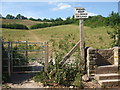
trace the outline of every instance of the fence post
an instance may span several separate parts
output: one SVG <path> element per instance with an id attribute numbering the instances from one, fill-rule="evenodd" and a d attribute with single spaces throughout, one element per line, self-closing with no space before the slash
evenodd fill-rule
<path id="1" fill-rule="evenodd" d="M 49 53 L 48 42 L 45 42 L 45 48 L 46 46 L 45 53 L 45 72 L 47 72 L 48 65 Z"/>
<path id="2" fill-rule="evenodd" d="M 10 42 L 8 42 L 8 75 L 10 79 L 11 73 L 11 67 L 10 58 L 11 56 L 10 55 L 10 51 L 11 45 L 10 47 Z"/>
<path id="3" fill-rule="evenodd" d="M 2 45 L 3 43 L 1 37 L 0 40 L 0 75 L 1 73 L 0 78 L 0 90 L 2 89 Z"/>
<path id="4" fill-rule="evenodd" d="M 13 49 L 12 45 L 13 43 L 11 41 L 10 45 L 11 43 L 10 47 L 11 49 L 10 50 L 10 54 L 11 58 L 10 56 L 11 60 L 10 58 L 11 61 L 10 63 L 11 65 L 11 73 L 13 73 Z"/>
<path id="5" fill-rule="evenodd" d="M 28 61 L 28 41 L 26 41 L 26 56 L 25 59 L 27 63 Z"/>

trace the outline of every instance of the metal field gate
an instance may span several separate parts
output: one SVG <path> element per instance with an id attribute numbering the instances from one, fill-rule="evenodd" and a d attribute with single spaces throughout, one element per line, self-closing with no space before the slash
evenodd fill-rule
<path id="1" fill-rule="evenodd" d="M 10 77 L 12 73 L 24 73 L 39 72 L 40 70 L 44 70 L 46 71 L 48 64 L 49 55 L 47 54 L 49 53 L 48 48 L 48 42 L 36 42 L 20 41 L 12 41 L 10 42 L 2 42 L 3 48 L 3 59 L 2 57 L 4 64 L 3 62 L 3 67 L 4 71 L 3 71 L 4 73 L 6 71 L 9 75 Z"/>

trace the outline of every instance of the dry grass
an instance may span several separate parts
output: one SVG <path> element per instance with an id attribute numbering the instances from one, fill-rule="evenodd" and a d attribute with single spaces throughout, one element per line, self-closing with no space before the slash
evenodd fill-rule
<path id="1" fill-rule="evenodd" d="M 24 20 L 12 19 L 0 19 L 0 23 L 2 21 L 3 24 L 14 23 L 21 24 L 25 25 L 29 27 L 36 24 L 42 23 L 44 22 L 36 21 L 28 20 Z"/>
<path id="2" fill-rule="evenodd" d="M 61 26 L 52 27 L 40 29 L 28 30 L 23 30 L 7 29 L 3 29 L 3 38 L 6 40 L 11 40 L 13 41 L 20 40 L 27 41 L 25 40 L 31 41 L 48 41 L 52 39 L 57 40 L 64 39 L 65 36 L 69 34 L 72 34 L 75 38 L 76 43 L 79 39 L 79 27 L 76 25 L 63 25 Z M 97 48 L 108 48 L 112 46 L 110 44 L 112 41 L 109 36 L 108 37 L 107 31 L 112 31 L 113 29 L 109 27 L 100 27 L 96 28 L 84 27 L 85 39 L 86 46 Z M 37 40 L 36 40 L 36 36 L 39 39 Z"/>

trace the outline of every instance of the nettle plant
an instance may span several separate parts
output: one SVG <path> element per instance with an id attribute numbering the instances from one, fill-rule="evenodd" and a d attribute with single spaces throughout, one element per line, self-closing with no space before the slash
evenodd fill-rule
<path id="1" fill-rule="evenodd" d="M 52 44 L 52 48 L 53 46 L 52 51 L 54 52 L 55 64 L 52 63 L 54 62 L 50 62 L 48 67 L 47 78 L 45 82 L 45 78 L 43 83 L 47 84 L 48 83 L 56 83 L 60 85 L 68 86 L 72 85 L 80 87 L 82 86 L 81 79 L 82 74 L 83 76 L 82 68 L 81 64 L 80 59 L 79 49 L 77 49 L 77 51 L 70 57 L 74 57 L 74 61 L 71 63 L 65 63 L 65 64 L 61 66 L 60 64 L 59 66 L 59 63 L 65 55 L 66 54 L 68 53 L 71 48 L 75 45 L 75 35 L 71 34 L 67 35 L 62 39 L 58 41 L 53 40 L 53 39 L 50 40 Z M 54 75 L 50 75 L 50 72 L 54 70 L 56 70 L 56 74 L 55 72 Z M 38 80 L 37 78 L 38 76 L 36 76 L 35 79 Z M 39 75 L 40 77 L 40 74 L 38 74 Z M 43 73 L 45 73 L 44 71 Z M 43 77 L 45 77 L 44 75 Z"/>

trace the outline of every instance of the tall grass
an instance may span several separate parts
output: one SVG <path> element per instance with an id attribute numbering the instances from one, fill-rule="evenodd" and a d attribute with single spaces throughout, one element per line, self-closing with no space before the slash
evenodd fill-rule
<path id="1" fill-rule="evenodd" d="M 1 30 L 3 31 L 3 38 L 6 40 L 21 40 L 36 41 L 36 40 L 33 36 L 33 34 L 37 37 L 38 37 L 40 41 L 48 41 L 52 39 L 56 40 L 63 39 L 64 36 L 70 34 L 72 34 L 76 37 L 74 38 L 76 42 L 79 40 L 79 27 L 76 25 L 63 25 L 59 26 L 51 27 L 40 29 L 35 29 L 27 31 L 19 30 L 18 29 L 16 30 L 10 29 L 12 30 L 6 29 Z M 113 29 L 109 27 L 98 27 L 96 28 L 84 27 L 85 41 L 85 43 L 87 47 L 102 48 L 107 48 L 111 47 L 112 38 L 111 40 L 109 36 L 109 34 L 108 36 L 107 31 L 112 31 Z M 32 34 L 28 33 L 31 32 Z"/>

